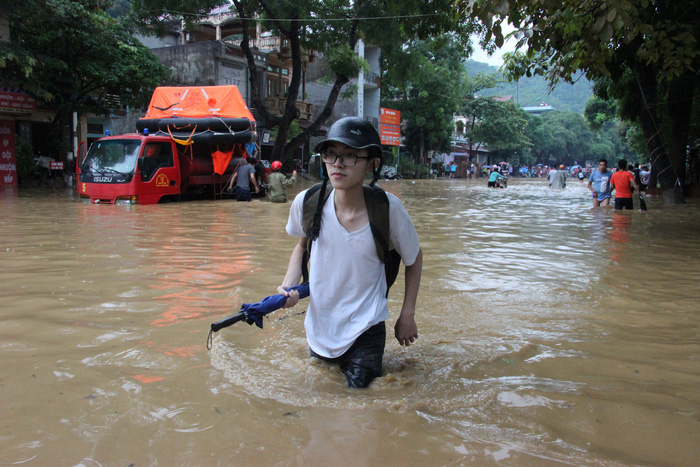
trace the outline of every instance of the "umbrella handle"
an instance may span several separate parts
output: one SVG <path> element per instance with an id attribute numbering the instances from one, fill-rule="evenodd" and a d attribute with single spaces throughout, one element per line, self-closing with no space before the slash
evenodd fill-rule
<path id="1" fill-rule="evenodd" d="M 244 311 L 239 311 L 237 314 L 217 322 L 211 324 L 207 339 L 207 349 L 211 350 L 213 339 L 213 333 L 230 326 L 240 321 L 246 320 L 250 325 L 256 322 L 253 320 L 248 321 L 248 317 Z M 308 283 L 304 283 L 290 288 L 289 290 L 298 290 L 300 295 L 300 299 L 308 297 L 310 293 Z M 263 327 L 260 324 L 259 327 Z"/>
<path id="2" fill-rule="evenodd" d="M 220 321 L 211 324 L 210 330 L 208 334 L 206 346 L 208 350 L 211 350 L 213 342 L 213 333 L 219 330 L 232 325 L 239 321 L 243 321 L 246 317 L 245 313 L 242 311 L 235 315 L 224 319 Z"/>
<path id="3" fill-rule="evenodd" d="M 236 323 L 245 319 L 246 317 L 245 313 L 242 311 L 235 315 L 224 319 L 220 321 L 211 324 L 211 332 L 216 332 L 224 328 L 232 325 Z"/>

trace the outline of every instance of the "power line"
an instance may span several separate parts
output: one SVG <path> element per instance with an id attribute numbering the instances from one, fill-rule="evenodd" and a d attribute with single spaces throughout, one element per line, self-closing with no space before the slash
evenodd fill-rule
<path id="1" fill-rule="evenodd" d="M 326 22 L 351 21 L 369 21 L 384 20 L 399 19 L 422 18 L 438 16 L 438 13 L 427 13 L 429 14 L 406 15 L 377 16 L 361 17 L 333 18 L 273 18 L 275 19 L 258 17 L 254 18 L 248 17 L 240 17 L 239 15 L 235 14 L 239 19 L 258 22 L 267 21 L 278 21 L 285 22 L 298 21 L 303 23 Z M 192 16 L 201 18 L 205 18 L 208 16 L 213 16 L 212 14 L 208 14 L 205 16 L 192 13 L 167 10 L 166 14 L 185 16 Z M 218 14 L 223 14 L 227 12 L 217 13 Z"/>

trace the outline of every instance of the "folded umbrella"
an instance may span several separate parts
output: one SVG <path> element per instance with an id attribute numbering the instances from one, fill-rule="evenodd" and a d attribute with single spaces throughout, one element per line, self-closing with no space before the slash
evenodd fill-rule
<path id="1" fill-rule="evenodd" d="M 240 311 L 235 315 L 211 324 L 210 334 L 209 332 L 210 339 L 212 333 L 241 321 L 245 320 L 251 326 L 254 322 L 259 328 L 263 328 L 262 317 L 271 312 L 281 308 L 284 304 L 287 298 L 286 296 L 279 294 L 266 297 L 259 302 L 255 303 L 244 303 L 241 307 Z M 308 283 L 304 283 L 287 289 L 290 291 L 295 290 L 299 292 L 299 299 L 308 297 L 310 292 Z M 210 342 L 208 338 L 208 348 Z"/>

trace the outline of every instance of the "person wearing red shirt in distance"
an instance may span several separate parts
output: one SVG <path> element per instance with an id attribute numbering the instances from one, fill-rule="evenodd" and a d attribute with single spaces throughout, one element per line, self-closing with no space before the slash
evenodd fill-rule
<path id="1" fill-rule="evenodd" d="M 614 189 L 616 193 L 615 202 L 615 210 L 630 209 L 634 209 L 632 198 L 632 186 L 639 194 L 639 187 L 634 178 L 634 176 L 631 172 L 627 171 L 627 161 L 622 159 L 617 162 L 618 169 L 612 176 L 610 181 L 611 193 Z"/>

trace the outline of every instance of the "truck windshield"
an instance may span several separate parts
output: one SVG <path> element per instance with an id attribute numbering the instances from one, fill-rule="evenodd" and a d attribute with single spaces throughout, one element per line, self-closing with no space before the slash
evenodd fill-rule
<path id="1" fill-rule="evenodd" d="M 88 173 L 93 172 L 102 173 L 106 172 L 128 174 L 134 172 L 140 148 L 141 142 L 136 140 L 108 140 L 106 141 L 98 141 L 92 145 L 86 157 L 82 167 L 84 172 Z"/>

